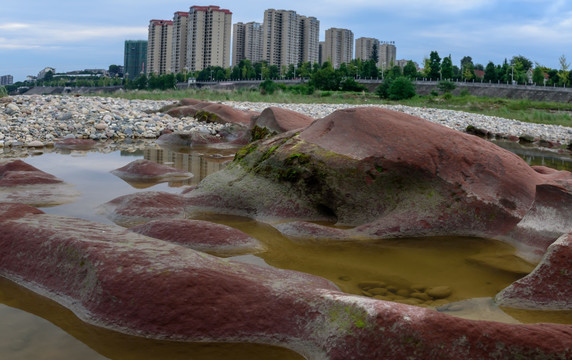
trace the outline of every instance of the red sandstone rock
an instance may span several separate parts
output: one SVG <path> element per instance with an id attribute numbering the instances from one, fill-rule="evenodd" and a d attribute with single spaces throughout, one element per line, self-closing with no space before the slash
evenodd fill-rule
<path id="1" fill-rule="evenodd" d="M 73 202 L 79 194 L 73 186 L 65 183 L 60 179 L 20 160 L 8 160 L 6 161 L 0 161 L 0 201 L 5 202 L 15 202 L 38 206 L 51 206 Z"/>
<path id="2" fill-rule="evenodd" d="M 572 310 L 572 232 L 561 236 L 558 240 L 551 245 L 540 263 L 532 273 L 510 285 L 496 296 L 496 301 L 498 305 L 514 308 L 534 310 Z"/>
<path id="3" fill-rule="evenodd" d="M 257 126 L 261 128 L 266 128 L 272 132 L 277 133 L 283 133 L 292 130 L 304 128 L 311 124 L 315 120 L 310 117 L 291 110 L 284 109 L 277 107 L 268 107 L 260 115 L 252 119 L 251 128 Z"/>
<path id="4" fill-rule="evenodd" d="M 234 162 L 220 173 L 209 176 L 195 190 L 186 195 L 199 208 L 207 202 L 212 210 L 226 212 L 230 206 L 234 213 L 265 219 L 282 216 L 296 220 L 316 220 L 335 219 L 339 225 L 356 226 L 351 232 L 352 236 L 377 238 L 386 237 L 452 235 L 497 238 L 518 245 L 521 255 L 529 260 L 537 259 L 563 230 L 549 221 L 519 246 L 520 232 L 513 232 L 533 207 L 549 206 L 543 198 L 549 198 L 558 185 L 548 175 L 537 172 L 516 155 L 480 138 L 458 132 L 410 115 L 374 107 L 341 110 L 314 122 L 298 134 L 291 132 L 252 144 L 238 153 Z M 551 208 L 560 214 L 557 219 L 572 218 L 572 213 L 566 205 L 570 190 L 560 185 L 560 202 Z M 277 210 L 276 204 L 290 204 Z"/>
<path id="5" fill-rule="evenodd" d="M 158 183 L 162 182 L 186 180 L 192 178 L 194 174 L 148 160 L 140 159 L 132 162 L 123 167 L 111 171 L 111 173 L 129 183 Z"/>
<path id="6" fill-rule="evenodd" d="M 99 206 L 98 211 L 105 214 L 115 223 L 124 227 L 130 227 L 158 219 L 181 219 L 185 218 L 185 199 L 178 195 L 164 192 L 146 191 L 119 197 Z"/>
<path id="7" fill-rule="evenodd" d="M 199 119 L 197 120 L 220 123 L 232 123 L 241 124 L 245 126 L 249 125 L 251 120 L 252 114 L 251 112 L 245 112 L 226 105 L 216 103 L 191 101 L 194 104 L 188 105 L 184 105 L 175 107 L 167 111 L 167 114 L 174 117 L 194 117 Z M 188 103 L 189 101 L 184 102 Z"/>
<path id="8" fill-rule="evenodd" d="M 287 347 L 311 359 L 522 359 L 544 358 L 565 359 L 571 357 L 572 326 L 547 324 L 518 325 L 458 319 L 431 310 L 340 293 L 330 282 L 315 276 L 224 260 L 177 245 L 144 236 L 116 227 L 73 218 L 42 214 L 31 208 L 27 210 L 16 204 L 0 204 L 0 274 L 32 289 L 42 289 L 43 295 L 67 307 L 83 320 L 96 325 L 139 336 L 181 341 L 262 343 Z"/>
<path id="9" fill-rule="evenodd" d="M 221 138 L 206 132 L 191 132 L 189 133 L 170 133 L 161 135 L 157 140 L 157 144 L 163 147 L 189 147 L 199 145 L 217 144 L 225 141 Z"/>
<path id="10" fill-rule="evenodd" d="M 205 102 L 203 101 L 191 98 L 184 98 L 179 101 L 179 104 L 184 106 L 185 105 L 195 105 Z"/>
<path id="11" fill-rule="evenodd" d="M 45 184 L 56 184 L 63 183 L 63 181 L 50 174 L 49 174 L 38 169 L 33 166 L 28 164 L 21 160 L 9 160 L 0 162 L 0 187 L 6 187 Z"/>
<path id="12" fill-rule="evenodd" d="M 225 225 L 212 223 L 207 221 L 195 220 L 166 219 L 153 221 L 128 229 L 134 232 L 151 237 L 188 247 L 196 250 L 205 252 L 219 256 L 232 256 L 250 253 L 256 253 L 261 251 L 265 248 L 259 241 L 249 236 L 241 231 Z"/>

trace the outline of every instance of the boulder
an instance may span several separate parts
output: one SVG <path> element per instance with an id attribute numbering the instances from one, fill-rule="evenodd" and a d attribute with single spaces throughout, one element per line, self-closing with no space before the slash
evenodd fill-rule
<path id="1" fill-rule="evenodd" d="M 224 140 L 219 136 L 213 135 L 209 132 L 204 132 L 195 131 L 191 132 L 175 132 L 171 133 L 163 134 L 157 139 L 156 143 L 160 146 L 170 148 L 177 148 L 190 147 L 198 145 L 205 145 L 222 143 Z"/>
<path id="2" fill-rule="evenodd" d="M 0 162 L 0 187 L 11 187 L 20 186 L 37 185 L 60 184 L 64 181 L 52 175 L 38 169 L 33 166 L 28 164 L 21 160 L 5 160 Z"/>
<path id="3" fill-rule="evenodd" d="M 532 272 L 523 278 L 513 283 L 498 294 L 495 299 L 498 305 L 512 308 L 532 310 L 572 310 L 572 232 L 562 236 L 549 247 L 542 260 Z"/>
<path id="4" fill-rule="evenodd" d="M 396 359 L 414 358 L 425 359 L 460 359 L 571 358 L 572 326 L 550 324 L 518 325 L 459 319 L 432 310 L 341 293 L 330 281 L 311 275 L 225 260 L 178 245 L 144 236 L 121 228 L 80 219 L 44 214 L 36 209 L 17 204 L 0 204 L 0 275 L 36 291 L 68 308 L 85 322 L 125 333 L 149 338 L 196 342 L 232 342 L 257 343 L 281 346 L 294 350 L 309 359 Z"/>
<path id="5" fill-rule="evenodd" d="M 259 116 L 253 117 L 250 127 L 253 132 L 253 136 L 254 140 L 262 139 L 268 135 L 273 135 L 283 133 L 292 130 L 301 129 L 306 127 L 311 124 L 314 120 L 313 118 L 297 112 L 277 107 L 269 107 L 262 111 Z"/>
<path id="6" fill-rule="evenodd" d="M 131 227 L 159 219 L 182 219 L 186 217 L 185 204 L 186 206 L 186 199 L 179 195 L 165 192 L 153 191 L 146 191 L 127 195 L 121 196 L 101 205 L 97 208 L 98 213 L 106 215 L 112 221 L 116 224 L 125 227 Z"/>
<path id="7" fill-rule="evenodd" d="M 571 173 L 548 174 L 533 168 L 516 155 L 489 142 L 410 115 L 374 107 L 337 110 L 325 118 L 316 121 L 300 132 L 292 131 L 250 144 L 238 152 L 232 164 L 222 171 L 208 177 L 193 191 L 186 195 L 197 211 L 208 204 L 209 209 L 223 213 L 234 213 L 268 221 L 283 218 L 299 221 L 332 221 L 340 225 L 355 227 L 347 231 L 354 237 L 381 238 L 429 236 L 472 236 L 494 238 L 509 242 L 518 248 L 520 256 L 530 261 L 538 261 L 549 245 L 572 226 L 572 201 L 569 201 Z M 554 220 L 537 223 L 549 213 L 556 213 Z M 528 232 L 527 241 L 520 240 L 523 231 Z"/>
<path id="8" fill-rule="evenodd" d="M 144 235 L 184 246 L 218 256 L 233 256 L 245 254 L 252 254 L 260 252 L 264 250 L 264 246 L 260 242 L 241 231 L 225 225 L 213 223 L 208 221 L 196 220 L 165 219 L 163 220 L 157 220 L 133 227 L 128 230 Z"/>
<path id="9" fill-rule="evenodd" d="M 512 244 L 519 250 L 519 254 L 528 261 L 538 262 L 545 252 L 549 245 L 562 235 L 572 230 L 572 174 L 567 171 L 560 171 L 541 166 L 532 167 L 540 176 L 535 188 L 534 203 L 522 219 L 508 232 L 496 237 Z"/>
<path id="10" fill-rule="evenodd" d="M 190 105 L 185 105 L 190 102 L 187 100 L 179 106 L 174 107 L 168 110 L 167 114 L 174 117 L 193 117 L 200 121 L 219 123 L 225 124 L 229 123 L 242 124 L 247 128 L 251 121 L 252 113 L 239 110 L 227 105 L 208 102 L 192 101 Z"/>
<path id="11" fill-rule="evenodd" d="M 79 195 L 78 191 L 71 185 L 56 177 L 20 160 L 0 160 L 0 201 L 5 202 L 15 202 L 38 206 L 51 206 L 70 203 L 76 200 Z"/>
<path id="12" fill-rule="evenodd" d="M 164 182 L 187 180 L 193 177 L 192 173 L 181 170 L 145 159 L 138 159 L 120 168 L 111 171 L 111 173 L 117 176 L 123 180 L 138 187 L 137 184 L 154 184 Z"/>

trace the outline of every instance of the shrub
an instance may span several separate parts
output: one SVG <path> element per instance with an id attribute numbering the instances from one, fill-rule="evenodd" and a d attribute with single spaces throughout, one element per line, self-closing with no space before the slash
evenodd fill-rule
<path id="1" fill-rule="evenodd" d="M 274 93 L 278 88 L 278 86 L 275 82 L 270 79 L 266 79 L 261 83 L 259 87 L 260 89 L 260 93 L 264 95 L 269 94 L 269 95 Z"/>
<path id="2" fill-rule="evenodd" d="M 383 83 L 382 83 L 376 88 L 375 92 L 381 99 L 385 99 L 389 98 L 389 88 L 394 79 L 391 78 L 386 78 Z"/>
<path id="3" fill-rule="evenodd" d="M 449 93 L 453 91 L 456 87 L 456 85 L 455 83 L 450 81 L 443 80 L 439 82 L 439 89 L 444 93 Z"/>
<path id="4" fill-rule="evenodd" d="M 347 91 L 358 92 L 367 91 L 367 88 L 362 84 L 358 83 L 355 79 L 351 78 L 346 78 L 340 82 L 340 87 L 342 91 Z"/>
<path id="5" fill-rule="evenodd" d="M 394 79 L 391 83 L 388 90 L 389 98 L 392 100 L 402 100 L 411 98 L 415 96 L 416 94 L 415 86 L 411 80 L 405 77 L 401 76 Z"/>
<path id="6" fill-rule="evenodd" d="M 0 97 L 3 97 L 8 95 L 8 93 L 5 87 L 4 86 L 0 86 Z"/>

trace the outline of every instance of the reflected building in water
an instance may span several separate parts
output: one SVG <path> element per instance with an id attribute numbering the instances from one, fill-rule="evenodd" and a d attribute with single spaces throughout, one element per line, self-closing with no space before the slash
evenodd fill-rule
<path id="1" fill-rule="evenodd" d="M 204 153 L 195 152 L 191 153 L 186 153 L 176 152 L 166 149 L 158 147 L 147 147 L 144 151 L 144 159 L 152 161 L 161 164 L 170 166 L 185 171 L 190 172 L 195 176 L 187 182 L 190 185 L 196 185 L 207 176 L 224 168 L 234 155 L 234 150 L 228 154 L 212 153 L 212 150 L 206 149 Z"/>

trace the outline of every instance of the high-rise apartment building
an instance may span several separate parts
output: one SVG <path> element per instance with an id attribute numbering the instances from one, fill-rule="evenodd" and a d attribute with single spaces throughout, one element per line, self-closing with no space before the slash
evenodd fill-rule
<path id="1" fill-rule="evenodd" d="M 319 62 L 319 35 L 320 29 L 319 22 L 316 17 L 311 17 L 301 16 L 301 45 L 302 49 L 300 62 L 309 62 L 312 64 Z"/>
<path id="2" fill-rule="evenodd" d="M 171 61 L 171 71 L 174 73 L 188 72 L 186 59 L 187 55 L 187 48 L 188 28 L 189 20 L 188 22 L 189 13 L 187 12 L 179 11 L 174 13 L 173 22 L 172 50 Z"/>
<path id="3" fill-rule="evenodd" d="M 269 65 L 276 65 L 280 68 L 292 64 L 296 65 L 302 62 L 309 61 L 313 63 L 318 61 L 319 51 L 319 22 L 316 18 L 299 15 L 294 11 L 288 10 L 281 10 L 269 9 L 264 12 L 263 33 L 263 59 L 268 61 Z"/>
<path id="4" fill-rule="evenodd" d="M 218 6 L 192 6 L 189 11 L 188 22 L 187 50 L 186 65 L 189 71 L 202 70 L 210 66 L 219 66 L 225 68 L 230 67 L 230 60 L 232 21 L 232 12 L 226 9 L 222 9 Z"/>
<path id="5" fill-rule="evenodd" d="M 0 76 L 0 85 L 12 85 L 13 83 L 13 76 L 11 75 L 2 75 L 4 76 Z"/>
<path id="6" fill-rule="evenodd" d="M 262 24 L 255 22 L 249 22 L 245 24 L 240 22 L 233 25 L 233 55 L 232 66 L 237 65 L 242 60 L 250 60 L 253 64 L 263 60 L 262 53 L 263 40 L 262 35 Z"/>
<path id="7" fill-rule="evenodd" d="M 172 60 L 173 21 L 165 20 L 151 20 L 149 25 L 148 36 L 147 61 L 146 70 L 146 74 L 166 74 L 171 72 Z"/>
<path id="8" fill-rule="evenodd" d="M 325 31 L 325 45 L 323 57 L 323 61 L 330 61 L 332 65 L 335 69 L 339 68 L 342 63 L 349 63 L 353 58 L 353 50 L 354 36 L 352 31 L 347 29 L 331 28 Z"/>
<path id="9" fill-rule="evenodd" d="M 396 65 L 396 49 L 395 42 L 383 42 L 373 38 L 361 37 L 356 40 L 356 59 L 368 60 L 372 58 L 374 43 L 377 48 L 377 54 L 378 60 L 377 65 L 379 68 L 386 69 L 391 66 Z"/>
<path id="10" fill-rule="evenodd" d="M 132 80 L 145 73 L 146 62 L 147 58 L 147 51 L 148 41 L 144 40 L 126 40 L 124 48 L 124 76 Z"/>
<path id="11" fill-rule="evenodd" d="M 378 39 L 365 37 L 361 37 L 355 40 L 355 59 L 368 60 L 372 59 L 374 49 L 374 45 L 377 50 L 377 60 L 378 58 L 377 66 L 380 67 L 380 61 L 379 63 L 380 53 L 380 42 Z"/>
<path id="12" fill-rule="evenodd" d="M 380 42 L 380 57 L 379 55 L 380 66 L 382 69 L 386 69 L 390 67 L 395 65 L 396 59 L 396 47 L 394 41 L 387 42 Z"/>

